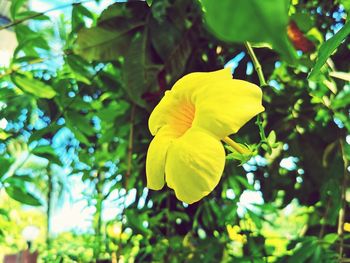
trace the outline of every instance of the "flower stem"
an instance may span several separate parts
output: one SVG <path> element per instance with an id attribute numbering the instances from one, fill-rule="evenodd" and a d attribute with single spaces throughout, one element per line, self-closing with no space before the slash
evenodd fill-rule
<path id="1" fill-rule="evenodd" d="M 224 142 L 230 146 L 239 153 L 242 154 L 248 154 L 249 152 L 248 150 L 244 148 L 239 144 L 234 141 L 230 138 L 228 137 L 224 137 L 226 138 L 222 139 Z"/>
<path id="2" fill-rule="evenodd" d="M 341 207 L 339 211 L 338 222 L 338 226 L 339 246 L 339 257 L 341 262 L 342 262 L 344 251 L 344 230 L 345 216 L 347 204 L 346 199 L 346 191 L 348 183 L 348 171 L 347 169 L 349 165 L 349 161 L 345 153 L 345 148 L 344 144 L 343 139 L 339 140 L 340 145 L 341 153 L 344 165 L 344 171 L 341 188 Z"/>
<path id="3" fill-rule="evenodd" d="M 249 42 L 245 42 L 245 46 L 249 55 L 251 58 L 255 68 L 256 72 L 258 75 L 260 83 L 261 86 L 265 86 L 267 85 L 262 69 L 262 67 L 256 56 L 254 51 L 250 43 Z"/>
<path id="4" fill-rule="evenodd" d="M 248 42 L 246 42 L 244 43 L 248 53 L 252 61 L 257 74 L 259 78 L 260 86 L 262 87 L 267 85 L 263 72 L 262 67 L 257 57 L 256 56 L 254 51 L 250 43 Z M 267 140 L 261 118 L 261 114 L 258 114 L 256 124 L 257 124 L 259 128 L 259 132 L 262 140 L 265 141 Z"/>

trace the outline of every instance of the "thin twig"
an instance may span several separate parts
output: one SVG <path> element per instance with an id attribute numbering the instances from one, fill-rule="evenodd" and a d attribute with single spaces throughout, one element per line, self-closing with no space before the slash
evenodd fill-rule
<path id="1" fill-rule="evenodd" d="M 132 168 L 132 158 L 133 150 L 134 130 L 135 115 L 136 109 L 136 105 L 137 104 L 133 103 L 131 108 L 130 119 L 130 125 L 129 140 L 127 158 L 127 169 L 125 175 L 124 186 L 125 192 L 121 213 L 121 233 L 123 233 L 123 219 L 125 212 L 126 206 L 127 192 L 128 194 L 127 188 L 128 190 L 128 180 L 131 174 Z M 118 239 L 118 250 L 117 248 L 116 259 L 118 263 L 122 253 L 123 246 L 122 243 L 122 235 L 120 235 Z"/>
<path id="2" fill-rule="evenodd" d="M 133 103 L 131 108 L 130 121 L 129 143 L 128 145 L 127 164 L 127 170 L 125 174 L 125 183 L 124 188 L 127 189 L 128 185 L 128 178 L 130 177 L 132 168 L 132 159 L 133 149 L 134 131 L 134 127 L 135 113 L 136 107 L 135 103 Z"/>
<path id="3" fill-rule="evenodd" d="M 263 72 L 262 67 L 250 43 L 249 42 L 245 42 L 245 46 L 250 57 L 252 61 L 256 72 L 259 78 L 260 86 L 262 87 L 267 85 Z M 261 117 L 261 113 L 257 115 L 256 125 L 257 124 L 259 128 L 259 132 L 261 137 L 261 140 L 264 142 L 268 141 L 267 140 L 264 129 L 262 123 Z"/>
<path id="4" fill-rule="evenodd" d="M 76 5 L 79 5 L 85 3 L 95 1 L 93 0 L 87 0 L 77 3 L 72 3 L 56 7 L 53 8 L 45 11 L 43 12 L 36 13 L 27 17 L 26 17 L 19 19 L 16 20 L 12 22 L 2 26 L 0 26 L 0 31 L 17 25 L 29 20 L 45 15 L 50 12 Z"/>
<path id="5" fill-rule="evenodd" d="M 342 205 L 339 211 L 338 226 L 339 246 L 339 259 L 342 263 L 344 248 L 344 227 L 346 208 L 346 197 L 347 181 L 348 173 L 347 169 L 349 165 L 349 162 L 345 154 L 344 143 L 342 139 L 339 140 L 341 151 L 342 157 L 344 165 L 344 171 L 342 184 L 341 189 L 341 203 Z"/>
<path id="6" fill-rule="evenodd" d="M 324 235 L 326 224 L 326 222 L 329 211 L 331 204 L 331 198 L 328 198 L 326 206 L 324 213 L 322 217 L 324 220 L 323 224 L 321 226 L 319 234 L 319 239 L 322 239 Z"/>
<path id="7" fill-rule="evenodd" d="M 258 75 L 260 83 L 261 86 L 265 86 L 267 85 L 262 69 L 262 67 L 259 61 L 256 56 L 254 51 L 249 42 L 245 42 L 245 46 L 249 55 L 250 56 L 256 71 L 256 72 Z"/>

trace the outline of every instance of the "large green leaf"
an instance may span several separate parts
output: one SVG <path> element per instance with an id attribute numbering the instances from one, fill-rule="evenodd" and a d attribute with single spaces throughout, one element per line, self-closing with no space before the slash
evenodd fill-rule
<path id="1" fill-rule="evenodd" d="M 89 116 L 85 116 L 75 111 L 71 110 L 72 111 L 68 111 L 65 115 L 66 120 L 69 122 L 80 131 L 88 136 L 90 136 L 94 134 L 94 127 L 92 126 L 91 119 L 90 120 Z"/>
<path id="2" fill-rule="evenodd" d="M 159 68 L 149 62 L 148 53 L 146 49 L 147 41 L 147 30 L 143 30 L 145 31 L 135 36 L 131 43 L 127 53 L 126 54 L 127 59 L 126 59 L 122 69 L 122 74 L 124 81 L 125 88 L 131 100 L 132 100 L 139 105 L 144 107 L 146 106 L 145 101 L 141 98 L 144 93 L 152 88 L 152 86 L 157 86 L 157 78 L 156 78 Z"/>
<path id="3" fill-rule="evenodd" d="M 41 145 L 43 146 L 39 146 L 33 149 L 31 153 L 35 155 L 46 159 L 53 163 L 55 163 L 58 165 L 62 165 L 62 162 L 61 162 L 53 148 L 49 145 Z"/>
<path id="4" fill-rule="evenodd" d="M 15 28 L 16 35 L 18 43 L 18 45 L 15 50 L 13 56 L 15 57 L 22 52 L 24 52 L 26 56 L 30 56 L 38 58 L 40 53 L 38 49 L 49 50 L 50 50 L 50 46 L 44 36 L 41 32 L 37 32 L 32 29 L 28 26 L 23 24 L 18 24 Z"/>
<path id="5" fill-rule="evenodd" d="M 132 2 L 130 3 L 116 3 L 103 12 L 98 22 L 98 26 L 87 29 L 85 28 L 79 31 L 76 44 L 74 51 L 78 54 L 89 60 L 116 60 L 121 56 L 125 54 L 125 52 L 128 48 L 133 37 L 145 24 L 145 16 L 148 10 L 147 4 L 143 2 Z"/>
<path id="6" fill-rule="evenodd" d="M 31 181 L 31 178 L 28 176 L 16 176 L 16 175 L 6 179 L 4 182 L 5 188 L 6 193 L 12 198 L 24 204 L 30 205 L 33 206 L 40 206 L 42 205 L 40 200 L 27 190 L 26 183 Z"/>
<path id="7" fill-rule="evenodd" d="M 306 240 L 303 242 L 302 243 L 300 247 L 294 251 L 294 254 L 289 257 L 287 262 L 290 263 L 298 262 L 303 263 L 301 262 L 306 262 L 308 258 L 310 258 L 315 252 L 318 246 L 318 244 L 314 237 L 309 237 L 304 239 Z"/>
<path id="8" fill-rule="evenodd" d="M 10 220 L 10 217 L 8 211 L 7 211 L 4 209 L 0 208 L 0 215 L 4 217 L 5 219 Z"/>
<path id="9" fill-rule="evenodd" d="M 1 179 L 8 170 L 12 164 L 13 162 L 13 161 L 7 158 L 5 158 L 1 156 L 0 157 L 0 181 Z"/>
<path id="10" fill-rule="evenodd" d="M 30 143 L 34 141 L 37 141 L 43 138 L 48 139 L 52 139 L 57 130 L 61 127 L 56 124 L 52 124 L 40 130 L 37 130 L 33 131 L 33 132 L 29 138 L 28 143 Z"/>
<path id="11" fill-rule="evenodd" d="M 40 206 L 42 205 L 40 201 L 32 194 L 26 191 L 22 188 L 14 185 L 15 186 L 10 186 L 5 188 L 7 194 L 12 198 L 17 201 L 21 202 L 21 203 L 33 206 Z"/>
<path id="12" fill-rule="evenodd" d="M 67 64 L 65 65 L 69 66 L 68 74 L 66 75 L 71 75 L 71 77 L 77 81 L 83 82 L 84 83 L 90 85 L 91 83 L 90 79 L 92 78 L 92 74 L 90 69 L 88 66 L 87 62 L 84 60 L 79 56 L 73 54 L 71 55 L 66 57 L 65 60 Z"/>
<path id="13" fill-rule="evenodd" d="M 32 94 L 40 98 L 45 98 L 49 99 L 53 98 L 56 94 L 56 91 L 50 86 L 39 80 L 28 77 L 24 75 L 16 74 L 12 76 L 12 79 L 16 85 L 24 91 L 24 92 Z"/>
<path id="14" fill-rule="evenodd" d="M 72 9 L 72 31 L 78 31 L 81 27 L 85 25 L 85 17 L 92 19 L 94 18 L 93 14 L 85 7 L 81 4 L 76 4 L 78 5 L 74 5 Z"/>
<path id="15" fill-rule="evenodd" d="M 296 52 L 289 41 L 287 36 L 288 14 L 289 1 L 283 0 L 267 0 L 263 1 L 259 0 L 222 0 L 218 1 L 214 0 L 201 0 L 204 10 L 204 14 L 207 24 L 213 33 L 220 39 L 224 41 L 242 43 L 246 41 L 255 42 L 266 42 L 271 44 L 272 48 L 279 52 L 287 61 L 294 62 L 296 58 Z"/>
<path id="16" fill-rule="evenodd" d="M 319 50 L 317 59 L 315 64 L 313 68 L 308 77 L 310 79 L 314 79 L 319 73 L 322 67 L 326 62 L 327 60 L 342 42 L 350 33 L 350 21 L 348 21 L 334 36 L 322 44 Z"/>
<path id="17" fill-rule="evenodd" d="M 10 13 L 13 20 L 16 19 L 17 19 L 17 14 L 21 7 L 23 7 L 23 5 L 29 0 L 12 0 L 10 9 Z"/>

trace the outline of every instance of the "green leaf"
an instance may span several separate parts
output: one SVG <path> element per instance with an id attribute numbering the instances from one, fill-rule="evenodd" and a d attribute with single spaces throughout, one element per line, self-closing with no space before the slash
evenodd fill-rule
<path id="1" fill-rule="evenodd" d="M 31 135 L 28 141 L 28 143 L 30 143 L 34 141 L 37 141 L 43 138 L 49 138 L 51 139 L 54 135 L 56 131 L 61 127 L 55 124 L 52 124 L 40 130 L 35 130 Z"/>
<path id="2" fill-rule="evenodd" d="M 257 228 L 261 229 L 262 227 L 262 222 L 265 220 L 254 212 L 254 211 L 247 209 L 247 212 L 249 216 L 252 220 L 256 226 Z"/>
<path id="3" fill-rule="evenodd" d="M 5 190 L 9 196 L 15 200 L 20 202 L 24 204 L 35 206 L 40 206 L 42 205 L 40 201 L 31 193 L 27 191 L 26 182 L 31 182 L 32 178 L 28 176 L 21 176 L 15 175 L 8 178 L 4 181 L 5 189 Z"/>
<path id="4" fill-rule="evenodd" d="M 336 110 L 339 109 L 347 107 L 349 104 L 350 106 L 350 90 L 347 90 L 345 89 L 339 93 L 336 97 L 332 99 L 331 103 L 332 109 Z"/>
<path id="5" fill-rule="evenodd" d="M 342 72 L 330 72 L 329 74 L 331 77 L 340 79 L 345 81 L 350 82 L 350 73 Z"/>
<path id="6" fill-rule="evenodd" d="M 10 136 L 11 138 L 11 134 L 7 133 L 0 129 L 0 141 L 8 139 Z"/>
<path id="7" fill-rule="evenodd" d="M 85 135 L 85 134 L 80 131 L 74 124 L 74 123 L 69 120 L 67 120 L 66 126 L 72 131 L 75 136 L 77 140 L 86 145 L 90 145 L 90 143 L 88 139 Z"/>
<path id="8" fill-rule="evenodd" d="M 296 250 L 292 256 L 288 258 L 288 263 L 292 263 L 297 262 L 303 263 L 304 262 L 314 254 L 318 246 L 318 244 L 315 239 L 309 238 L 301 244 L 300 248 Z"/>
<path id="9" fill-rule="evenodd" d="M 68 111 L 65 115 L 66 120 L 80 131 L 88 136 L 90 136 L 94 134 L 94 128 L 92 125 L 88 116 L 85 116 L 77 112 L 73 111 Z"/>
<path id="10" fill-rule="evenodd" d="M 47 16 L 41 13 L 33 11 L 26 11 L 19 13 L 16 15 L 16 19 L 24 19 L 30 17 L 32 18 L 30 19 L 41 20 L 49 20 L 51 19 Z"/>
<path id="11" fill-rule="evenodd" d="M 35 56 L 24 56 L 20 57 L 14 57 L 12 61 L 12 64 L 16 63 L 20 64 L 18 63 L 30 63 L 35 60 L 39 59 L 39 57 Z"/>
<path id="12" fill-rule="evenodd" d="M 294 63 L 296 59 L 296 53 L 288 39 L 287 35 L 288 15 L 289 1 L 283 0 L 271 0 L 267 1 L 255 0 L 222 0 L 218 1 L 214 0 L 202 0 L 201 2 L 204 8 L 204 14 L 207 24 L 213 33 L 220 39 L 224 41 L 242 43 L 246 41 L 253 42 L 267 42 L 289 62 Z"/>
<path id="13" fill-rule="evenodd" d="M 249 184 L 247 179 L 245 177 L 239 176 L 238 175 L 234 177 L 236 181 L 238 181 L 241 185 L 245 187 L 245 190 L 254 190 L 254 189 L 253 185 Z"/>
<path id="14" fill-rule="evenodd" d="M 157 70 L 152 70 L 152 65 L 148 58 L 146 49 L 147 41 L 147 29 L 142 34 L 140 33 L 135 36 L 131 43 L 127 53 L 126 54 L 126 58 L 123 68 L 122 74 L 126 91 L 131 99 L 140 106 L 144 107 L 146 106 L 145 102 L 142 98 L 142 95 L 153 87 L 157 85 Z"/>
<path id="15" fill-rule="evenodd" d="M 81 4 L 75 4 L 77 5 L 73 5 L 72 14 L 72 31 L 78 31 L 81 27 L 85 25 L 85 22 L 84 17 L 87 17 L 93 19 L 94 16 L 93 15 L 88 9 Z"/>
<path id="16" fill-rule="evenodd" d="M 85 61 L 80 57 L 73 54 L 71 55 L 66 57 L 65 59 L 71 70 L 70 73 L 71 73 L 73 78 L 86 84 L 90 85 L 91 83 L 90 79 L 92 76 L 91 72 L 89 70 L 87 62 Z"/>
<path id="17" fill-rule="evenodd" d="M 116 60 L 121 56 L 125 54 L 133 37 L 145 24 L 145 16 L 149 8 L 145 2 L 132 2 L 130 3 L 116 3 L 102 13 L 97 27 L 87 29 L 83 29 L 78 32 L 77 40 L 74 52 L 82 56 L 88 60 Z"/>
<path id="18" fill-rule="evenodd" d="M 45 98 L 50 99 L 56 96 L 56 91 L 50 86 L 39 80 L 28 77 L 24 75 L 16 74 L 12 76 L 12 78 L 13 82 L 21 89 L 25 92 L 36 96 L 40 98 Z"/>
<path id="19" fill-rule="evenodd" d="M 4 217 L 8 220 L 10 220 L 9 214 L 8 211 L 7 211 L 4 209 L 0 208 L 0 215 Z"/>
<path id="20" fill-rule="evenodd" d="M 17 19 L 17 14 L 21 7 L 25 6 L 23 5 L 28 1 L 26 0 L 12 0 L 12 3 L 10 9 L 10 13 L 13 20 Z"/>
<path id="21" fill-rule="evenodd" d="M 18 42 L 18 45 L 15 50 L 13 56 L 15 57 L 22 51 L 24 52 L 26 56 L 32 56 L 39 57 L 39 54 L 36 48 L 38 48 L 46 50 L 50 50 L 50 47 L 48 43 L 41 33 L 32 30 L 29 26 L 22 24 L 20 24 L 15 27 L 15 30 Z"/>
<path id="22" fill-rule="evenodd" d="M 108 30 L 98 27 L 87 29 L 83 29 L 79 31 L 76 44 L 74 51 L 88 60 L 117 60 L 122 54 L 122 50 L 127 49 L 131 39 L 132 38 L 131 31 L 143 26 L 143 22 L 138 25 L 122 30 L 114 31 Z"/>
<path id="23" fill-rule="evenodd" d="M 17 185 L 12 185 L 7 187 L 6 186 L 5 190 L 8 195 L 15 200 L 27 205 L 36 206 L 40 206 L 42 205 L 40 201 L 32 194 L 26 191 L 21 187 L 15 186 Z"/>
<path id="24" fill-rule="evenodd" d="M 193 40 L 195 32 L 195 29 L 191 28 L 183 36 L 176 44 L 173 48 L 169 56 L 165 59 L 165 63 L 164 67 L 166 74 L 169 74 L 172 78 L 172 82 L 176 81 L 180 77 L 182 76 L 186 68 L 186 65 L 193 51 Z"/>
<path id="25" fill-rule="evenodd" d="M 313 16 L 308 15 L 310 14 L 304 13 L 296 13 L 291 16 L 291 18 L 294 22 L 295 21 L 298 27 L 301 31 L 306 32 L 310 30 L 314 25 L 314 20 Z"/>
<path id="26" fill-rule="evenodd" d="M 161 58 L 165 61 L 171 55 L 174 50 L 174 47 L 181 42 L 182 32 L 178 28 L 174 26 L 172 22 L 166 17 L 163 20 L 159 21 L 152 16 L 149 23 L 150 37 L 152 44 Z"/>
<path id="27" fill-rule="evenodd" d="M 13 161 L 7 158 L 5 158 L 1 156 L 0 157 L 0 181 L 1 179 L 11 166 L 13 162 Z"/>
<path id="28" fill-rule="evenodd" d="M 42 145 L 44 146 L 39 146 L 33 149 L 31 153 L 35 155 L 49 160 L 49 161 L 61 166 L 62 166 L 62 162 L 61 162 L 53 148 L 49 145 Z"/>
<path id="29" fill-rule="evenodd" d="M 330 245 L 334 243 L 339 238 L 338 234 L 334 233 L 328 233 L 330 234 L 326 234 L 323 238 L 324 241 Z"/>
<path id="30" fill-rule="evenodd" d="M 348 21 L 335 35 L 322 44 L 319 50 L 317 59 L 315 64 L 313 68 L 308 77 L 310 79 L 315 79 L 315 77 L 319 74 L 322 67 L 326 62 L 327 60 L 342 42 L 350 33 L 350 21 Z"/>

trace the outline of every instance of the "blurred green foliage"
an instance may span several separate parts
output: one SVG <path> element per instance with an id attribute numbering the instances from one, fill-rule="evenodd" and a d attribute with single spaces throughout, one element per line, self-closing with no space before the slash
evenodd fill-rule
<path id="1" fill-rule="evenodd" d="M 70 17 L 61 16 L 52 22 L 49 13 L 41 14 L 20 8 L 27 1 L 13 0 L 10 13 L 18 43 L 9 65 L 0 68 L 0 121 L 7 123 L 0 130 L 0 197 L 5 201 L 0 203 L 0 248 L 3 253 L 15 252 L 26 247 L 18 235 L 25 224 L 34 224 L 28 218 L 18 217 L 23 211 L 18 203 L 8 207 L 8 197 L 20 202 L 26 210 L 28 205 L 41 207 L 41 217 L 36 223 L 46 235 L 35 242 L 34 249 L 39 249 L 41 259 L 50 262 L 91 262 L 95 261 L 128 262 L 342 262 L 340 258 L 350 258 L 350 236 L 343 229 L 343 224 L 350 221 L 348 184 L 350 152 L 349 24 L 346 20 L 349 10 L 349 1 L 301 1 L 252 1 L 173 0 L 131 1 L 113 4 L 97 15 L 84 4 L 73 3 Z M 155 192 L 145 189 L 145 157 L 151 137 L 147 124 L 149 114 L 165 92 L 184 74 L 196 71 L 212 71 L 222 68 L 229 60 L 234 67 L 234 77 L 259 84 L 259 79 L 244 45 L 245 41 L 251 41 L 268 84 L 263 87 L 265 112 L 242 128 L 234 137 L 236 141 L 249 145 L 256 155 L 248 161 L 244 156 L 228 154 L 224 175 L 214 192 L 199 202 L 189 206 L 178 201 L 170 189 Z M 54 209 L 60 206 L 60 199 L 69 188 L 73 176 L 91 188 L 84 195 L 88 205 L 95 208 L 91 219 L 93 228 L 85 233 L 63 233 L 53 236 L 51 221 Z M 105 221 L 102 217 L 106 202 L 113 195 L 120 211 L 112 221 Z M 128 203 L 128 195 L 135 192 L 135 199 Z"/>

